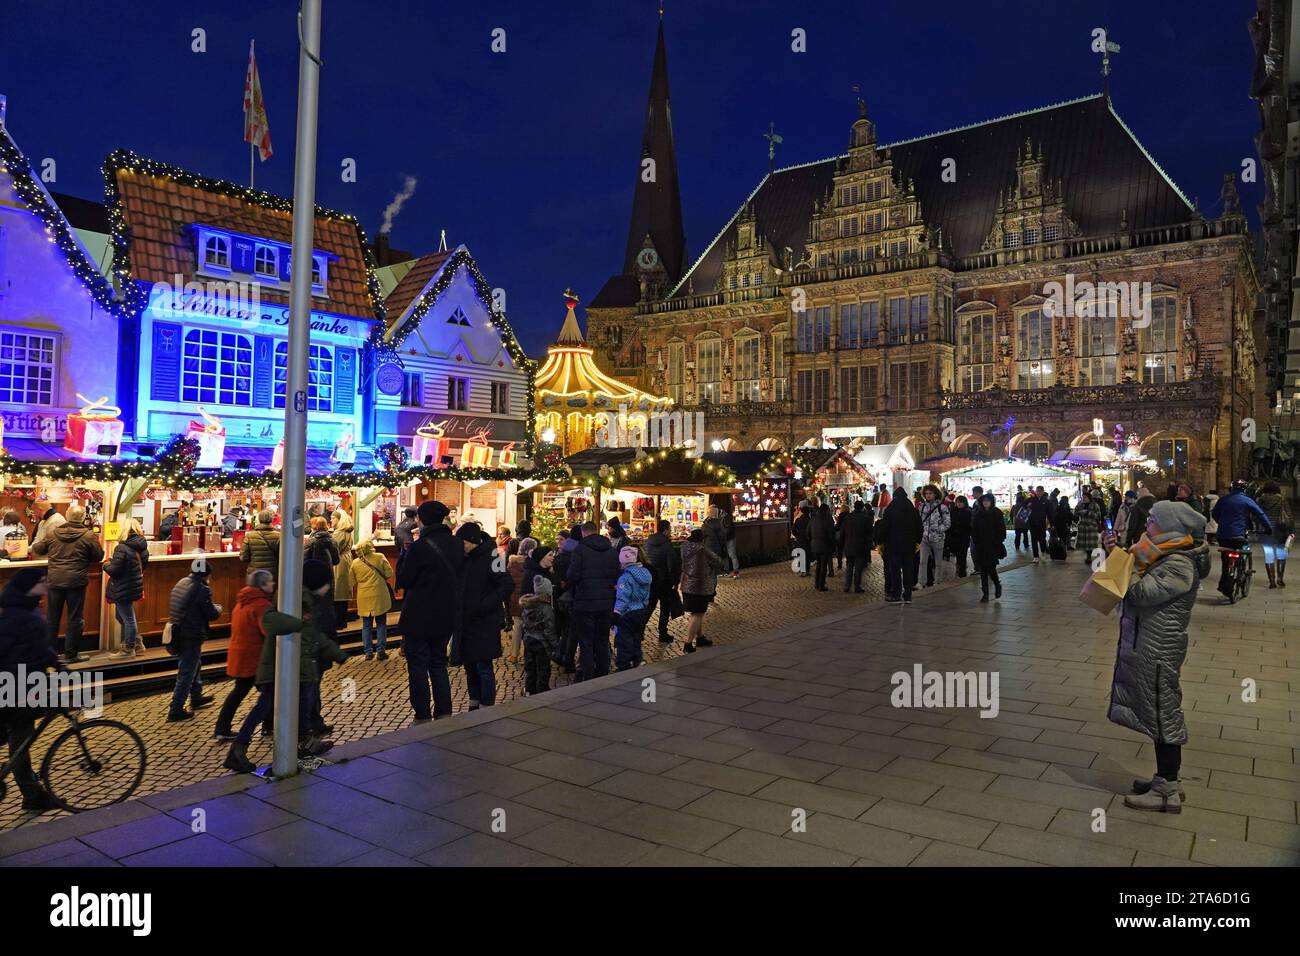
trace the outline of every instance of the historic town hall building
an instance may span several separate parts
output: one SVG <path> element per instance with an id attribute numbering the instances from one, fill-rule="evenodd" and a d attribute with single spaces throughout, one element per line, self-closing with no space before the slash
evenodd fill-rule
<path id="1" fill-rule="evenodd" d="M 1116 113 L 1107 95 L 1089 97 L 883 146 L 865 103 L 860 101 L 845 155 L 773 171 L 764 177 L 698 259 L 686 256 L 661 24 L 641 156 L 655 159 L 655 182 L 637 181 L 625 262 L 589 306 L 589 338 L 602 367 L 687 409 L 703 408 L 708 436 L 738 450 L 820 443 L 823 427 L 876 428 L 876 442 L 906 441 L 916 460 L 952 450 L 1039 458 L 1092 435 L 1095 419 L 1103 420 L 1107 440 L 1119 423 L 1171 477 L 1188 477 L 1203 489 L 1224 484 L 1244 467 L 1233 438 L 1255 411 L 1256 349 L 1252 325 L 1259 280 L 1233 179 L 1225 177 L 1217 218 L 1206 219 L 1169 179 Z"/>

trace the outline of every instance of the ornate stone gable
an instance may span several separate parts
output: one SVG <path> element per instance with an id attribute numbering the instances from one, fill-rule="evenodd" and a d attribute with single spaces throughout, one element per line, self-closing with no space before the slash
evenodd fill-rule
<path id="1" fill-rule="evenodd" d="M 1060 180 L 1048 179 L 1041 143 L 1036 151 L 1028 138 L 1016 163 L 1016 186 L 1000 194 L 993 225 L 982 246 L 985 251 L 1058 241 L 1079 236 L 1081 231 L 1067 213 Z"/>

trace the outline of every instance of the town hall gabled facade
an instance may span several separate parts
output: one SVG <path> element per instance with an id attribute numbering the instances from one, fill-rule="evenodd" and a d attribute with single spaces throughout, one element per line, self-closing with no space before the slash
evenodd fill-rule
<path id="1" fill-rule="evenodd" d="M 1106 95 L 1096 95 L 888 145 L 881 145 L 866 103 L 860 101 L 845 155 L 768 172 L 700 256 L 662 287 L 645 262 L 629 261 L 587 308 L 590 341 L 603 368 L 649 391 L 670 396 L 682 409 L 705 411 L 707 434 L 738 450 L 820 443 L 823 427 L 859 428 L 884 444 L 906 439 L 917 460 L 955 450 L 1038 458 L 1092 436 L 1095 419 L 1102 419 L 1108 440 L 1119 424 L 1166 473 L 1209 489 L 1244 471 L 1245 461 L 1233 461 L 1231 436 L 1255 413 L 1255 308 L 1259 282 L 1234 180 L 1225 177 L 1213 219 L 1202 215 L 1138 141 Z M 684 251 L 668 224 L 681 221 L 680 201 L 661 193 L 646 225 L 639 185 L 632 218 L 665 263 Z M 643 150 L 658 151 L 660 176 L 677 155 L 671 138 L 647 123 Z M 652 88 L 667 96 L 666 62 L 657 53 Z M 1087 289 L 1112 291 L 1085 304 Z"/>

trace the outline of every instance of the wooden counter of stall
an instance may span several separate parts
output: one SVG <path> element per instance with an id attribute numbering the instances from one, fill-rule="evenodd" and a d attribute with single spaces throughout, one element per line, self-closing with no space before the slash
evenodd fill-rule
<path id="1" fill-rule="evenodd" d="M 83 614 L 85 622 L 81 644 L 82 651 L 98 646 L 101 620 L 101 611 L 100 596 L 103 576 L 101 565 L 97 564 L 89 568 L 85 607 Z M 46 559 L 26 559 L 14 561 L 0 561 L 0 589 L 6 586 L 10 580 L 19 570 L 27 568 L 46 568 L 48 563 Z M 66 633 L 66 613 L 58 634 L 61 639 Z M 42 597 L 40 609 L 42 614 L 47 614 L 46 598 Z"/>
<path id="2" fill-rule="evenodd" d="M 163 629 L 168 620 L 170 591 L 179 580 L 190 573 L 190 565 L 198 553 L 173 555 L 151 555 L 144 571 L 144 596 L 135 606 L 138 625 L 146 647 L 160 646 Z M 222 606 L 222 616 L 211 625 L 215 637 L 227 634 L 238 591 L 245 583 L 247 567 L 236 552 L 204 553 L 209 565 L 209 581 L 214 601 Z M 104 580 L 101 565 L 90 568 L 84 616 L 85 622 L 80 650 L 84 653 L 116 649 L 120 642 L 101 633 L 101 622 L 105 616 L 113 622 L 112 605 L 100 602 Z M 30 567 L 46 567 L 47 561 L 40 560 L 0 561 L 0 589 L 20 569 Z M 378 549 L 395 569 L 398 551 L 395 544 L 377 542 Z M 59 632 L 61 638 L 66 633 L 66 614 Z M 46 614 L 46 600 L 42 598 L 41 613 Z M 354 600 L 349 606 L 355 616 L 356 605 Z"/>

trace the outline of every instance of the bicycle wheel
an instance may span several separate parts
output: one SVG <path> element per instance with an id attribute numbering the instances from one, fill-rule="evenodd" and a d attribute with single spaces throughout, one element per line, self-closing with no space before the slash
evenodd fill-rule
<path id="1" fill-rule="evenodd" d="M 74 724 L 57 737 L 46 754 L 41 767 L 41 780 L 56 802 L 67 811 L 78 812 L 110 805 L 128 799 L 140 785 L 146 768 L 146 748 L 137 733 L 127 725 L 113 720 L 96 719 Z"/>
<path id="2" fill-rule="evenodd" d="M 1254 573 L 1252 568 L 1246 566 L 1241 570 L 1238 582 L 1239 595 L 1241 599 L 1245 599 L 1249 592 L 1252 578 Z"/>

